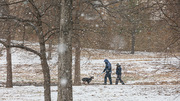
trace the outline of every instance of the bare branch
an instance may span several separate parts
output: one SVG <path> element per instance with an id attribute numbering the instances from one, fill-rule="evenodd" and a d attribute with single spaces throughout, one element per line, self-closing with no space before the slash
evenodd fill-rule
<path id="1" fill-rule="evenodd" d="M 6 47 L 13 47 L 22 49 L 33 53 L 39 56 L 40 58 L 41 56 L 41 55 L 38 51 L 34 50 L 31 48 L 27 47 L 23 45 L 9 45 L 4 41 L 0 40 L 0 43 L 4 45 Z"/>
<path id="2" fill-rule="evenodd" d="M 161 3 L 157 2 L 158 6 L 159 6 L 161 11 L 166 18 L 170 20 L 167 20 L 168 24 L 171 26 L 178 27 L 178 24 L 175 22 L 177 21 L 175 21 L 166 14 L 163 9 L 164 6 L 160 6 L 160 4 Z M 175 26 L 169 23 L 169 21 L 174 22 L 172 23 L 176 25 Z"/>
<path id="3" fill-rule="evenodd" d="M 54 28 L 45 33 L 44 37 L 45 37 L 50 33 L 54 31 L 59 30 L 59 28 Z"/>
<path id="4" fill-rule="evenodd" d="M 42 15 L 41 14 L 39 11 L 39 10 L 35 4 L 33 0 L 28 0 L 33 8 L 36 14 L 36 18 L 38 19 L 41 18 Z"/>
<path id="5" fill-rule="evenodd" d="M 23 45 L 11 45 L 8 47 L 13 47 L 22 49 L 33 53 L 39 56 L 40 58 L 41 56 L 41 55 L 38 51 L 34 50 L 31 48 L 27 47 Z"/>
<path id="6" fill-rule="evenodd" d="M 0 3 L 0 6 L 4 6 L 17 4 L 27 1 L 28 0 L 22 0 L 20 1 L 7 3 Z"/>
<path id="7" fill-rule="evenodd" d="M 49 35 L 45 41 L 45 42 L 49 40 L 51 37 L 52 36 L 57 33 L 59 33 L 59 31 L 55 31 L 57 32 L 53 32 L 53 33 Z"/>
<path id="8" fill-rule="evenodd" d="M 15 16 L 9 15 L 7 16 L 0 16 L 0 19 L 9 20 L 15 20 L 21 22 L 37 22 L 33 20 L 19 18 Z"/>
<path id="9" fill-rule="evenodd" d="M 1 40 L 0 39 L 0 43 L 4 45 L 6 47 L 7 47 L 7 43 Z"/>
<path id="10" fill-rule="evenodd" d="M 42 16 L 45 15 L 46 11 L 50 9 L 52 6 L 53 5 L 49 5 L 44 11 L 42 14 Z"/>
<path id="11" fill-rule="evenodd" d="M 99 14 L 101 19 L 105 24 L 106 25 L 107 25 L 100 12 L 96 9 L 95 4 L 94 6 L 91 2 L 90 5 L 92 5 L 93 9 Z"/>

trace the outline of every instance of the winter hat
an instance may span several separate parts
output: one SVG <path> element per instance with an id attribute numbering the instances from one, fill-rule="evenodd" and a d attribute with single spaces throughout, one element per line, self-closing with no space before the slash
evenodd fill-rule
<path id="1" fill-rule="evenodd" d="M 119 62 L 118 64 L 117 62 L 116 66 L 120 66 Z"/>
<path id="2" fill-rule="evenodd" d="M 108 63 L 109 62 L 108 59 L 105 59 L 104 62 Z"/>

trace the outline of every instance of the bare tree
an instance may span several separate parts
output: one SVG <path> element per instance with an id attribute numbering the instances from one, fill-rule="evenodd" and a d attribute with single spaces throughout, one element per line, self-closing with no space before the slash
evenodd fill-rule
<path id="1" fill-rule="evenodd" d="M 5 42 L 4 40 L 0 40 L 0 44 L 1 43 L 8 47 L 13 48 L 11 47 L 20 48 L 24 50 L 29 51 L 35 54 L 40 57 L 43 74 L 44 80 L 44 100 L 47 101 L 51 101 L 50 81 L 50 75 L 49 66 L 47 62 L 46 53 L 46 49 L 45 44 L 50 37 L 56 33 L 58 29 L 53 26 L 48 27 L 50 22 L 44 22 L 47 21 L 46 15 L 47 16 L 48 16 L 47 12 L 48 10 L 52 10 L 53 12 L 53 5 L 50 4 L 52 3 L 47 1 L 49 0 L 45 0 L 44 3 L 40 2 L 41 1 L 27 0 L 23 0 L 21 1 L 17 1 L 11 2 L 7 4 L 6 5 L 10 5 L 20 7 L 22 3 L 22 5 L 27 5 L 22 7 L 27 7 L 21 13 L 27 12 L 27 13 L 31 15 L 16 14 L 12 15 L 10 14 L 6 16 L 0 16 L 0 19 L 4 19 L 8 21 L 11 20 L 15 21 L 16 22 L 21 26 L 24 25 L 32 27 L 34 32 L 35 32 L 39 41 L 39 46 L 40 44 L 39 51 L 29 47 L 23 44 L 16 44 L 14 43 L 10 45 Z M 2 4 L 1 2 L 1 6 L 5 6 L 5 4 Z M 14 11 L 17 12 L 19 11 Z"/>
<path id="2" fill-rule="evenodd" d="M 76 0 L 78 1 L 74 1 L 74 7 L 73 11 L 76 13 L 72 16 L 74 17 L 73 22 L 74 22 L 73 25 L 73 36 L 74 34 L 73 38 L 75 39 L 75 46 L 74 44 L 75 50 L 75 66 L 74 73 L 75 71 L 74 76 L 74 85 L 81 85 L 80 77 L 81 79 L 80 73 L 81 75 L 80 70 L 80 62 L 81 46 L 80 35 L 81 33 L 79 29 L 80 29 L 80 25 L 78 24 L 80 24 L 80 20 L 79 18 L 81 14 L 82 9 L 80 9 L 82 6 L 82 0 Z"/>
<path id="3" fill-rule="evenodd" d="M 72 91 L 72 0 L 58 0 L 57 2 L 61 5 L 59 9 L 60 25 L 59 23 L 60 28 L 60 32 L 58 37 L 59 41 L 58 48 L 58 52 L 59 56 L 58 61 L 59 62 L 58 65 L 58 97 L 57 101 L 71 101 L 73 100 Z"/>
<path id="4" fill-rule="evenodd" d="M 12 79 L 13 81 L 12 72 L 12 67 L 11 52 L 11 47 L 9 47 L 7 46 L 11 44 L 11 33 L 10 31 L 12 22 L 11 24 L 9 20 L 8 22 L 5 18 L 4 20 L 1 20 L 1 38 L 5 38 L 6 40 L 6 44 L 2 44 L 6 47 L 7 57 L 6 56 L 7 64 L 7 76 L 6 83 L 6 87 L 9 88 L 13 87 L 13 83 Z M 8 1 L 6 0 L 1 0 L 0 3 L 1 4 L 6 5 L 4 6 L 0 6 L 1 11 L 0 12 L 1 16 L 5 16 L 9 15 L 10 12 L 9 11 Z"/>
<path id="5" fill-rule="evenodd" d="M 119 2 L 116 6 L 107 8 L 110 14 L 115 20 L 116 21 L 113 29 L 118 31 L 119 35 L 122 34 L 131 38 L 130 41 L 131 45 L 130 50 L 132 55 L 133 54 L 135 53 L 136 39 L 137 34 L 138 34 L 144 31 L 149 28 L 150 24 L 149 25 L 150 21 L 149 14 L 150 16 L 148 9 L 151 7 L 147 4 L 150 2 L 143 2 L 140 0 L 135 0 L 125 1 L 126 0 Z"/>
<path id="6" fill-rule="evenodd" d="M 180 41 L 180 21 L 179 23 L 180 17 L 180 1 L 178 0 L 171 1 L 169 0 L 159 0 L 161 1 L 156 1 L 156 5 L 157 4 L 159 9 L 161 12 L 161 16 L 157 16 L 162 20 L 166 22 L 166 23 L 169 27 L 171 33 L 172 33 L 167 40 L 167 42 L 166 49 L 170 49 L 171 47 L 171 49 L 176 48 L 176 50 L 179 50 L 180 49 L 179 45 Z"/>
<path id="7" fill-rule="evenodd" d="M 6 46 L 7 55 L 6 60 L 7 58 L 7 77 L 6 81 L 7 79 L 6 83 L 6 87 L 10 88 L 14 86 L 13 85 L 12 81 L 13 83 L 12 79 L 13 81 L 12 74 L 12 65 L 11 52 L 11 47 Z M 6 40 L 7 40 L 7 45 L 10 45 L 11 43 L 11 34 L 9 33 L 5 33 L 9 35 L 8 36 Z"/>

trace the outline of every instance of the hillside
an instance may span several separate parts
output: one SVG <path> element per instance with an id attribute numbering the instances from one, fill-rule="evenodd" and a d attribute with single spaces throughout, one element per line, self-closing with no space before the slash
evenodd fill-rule
<path id="1" fill-rule="evenodd" d="M 180 84 L 180 60 L 176 57 L 180 57 L 180 53 L 169 54 L 165 53 L 140 52 L 136 52 L 134 55 L 128 54 L 130 52 L 122 52 L 110 50 L 102 50 L 86 49 L 82 49 L 81 58 L 81 77 L 85 77 L 94 76 L 94 80 L 90 83 L 93 84 L 99 84 L 103 83 L 104 75 L 98 76 L 97 75 L 101 73 L 103 70 L 105 65 L 104 64 L 103 60 L 105 59 L 109 59 L 109 60 L 112 64 L 112 71 L 113 71 L 112 75 L 113 83 L 115 82 L 115 65 L 116 63 L 120 63 L 123 69 L 123 73 L 122 78 L 125 82 L 125 83 L 130 85 L 134 84 L 139 85 L 139 84 L 148 85 L 160 85 L 164 84 L 169 85 L 173 85 Z M 42 85 L 43 80 L 42 71 L 41 69 L 39 57 L 38 57 L 32 53 L 21 50 L 22 49 L 13 48 L 12 51 L 13 76 L 13 81 L 15 85 Z M 52 59 L 48 61 L 50 67 L 52 84 L 56 84 L 57 78 L 57 49 L 55 45 L 53 48 Z M 0 86 L 4 86 L 6 79 L 6 54 L 4 49 L 0 58 L 0 66 L 1 64 L 0 73 Z M 38 44 L 32 44 L 27 42 L 26 45 L 30 45 L 34 48 L 38 49 Z M 74 60 L 74 54 L 73 56 L 73 62 Z M 73 63 L 73 69 L 74 67 L 74 61 Z"/>
<path id="2" fill-rule="evenodd" d="M 180 53 L 169 54 L 163 53 L 141 52 L 137 52 L 133 55 L 129 54 L 129 52 L 121 52 L 110 50 L 102 50 L 86 49 L 82 49 L 81 60 L 81 77 L 85 77 L 94 76 L 94 78 L 90 84 L 91 85 L 73 86 L 73 101 L 120 101 L 180 101 L 180 91 L 179 93 L 180 86 L 180 61 L 176 57 L 180 57 Z M 0 73 L 0 101 L 43 101 L 44 99 L 43 91 L 44 91 L 42 86 L 43 82 L 43 77 L 39 57 L 29 52 L 18 49 L 13 48 L 12 51 L 13 73 L 13 82 L 15 86 L 12 88 L 5 88 L 6 76 L 6 55 L 5 50 L 2 50 L 2 54 L 0 58 L 0 66 L 1 64 Z M 104 75 L 97 76 L 103 71 L 105 65 L 103 61 L 108 58 L 112 65 L 112 75 L 113 85 L 101 85 L 104 79 Z M 57 46 L 53 47 L 52 59 L 48 61 L 49 65 L 50 65 L 52 85 L 56 85 L 57 79 Z M 123 70 L 123 74 L 122 78 L 126 85 L 114 85 L 115 81 L 115 63 L 121 63 Z M 51 95 L 52 101 L 57 101 L 57 86 L 51 86 Z M 38 44 L 27 43 L 27 45 L 30 45 L 34 48 L 38 49 Z M 74 53 L 73 55 L 73 61 L 74 59 Z M 73 69 L 74 67 L 74 61 L 73 63 Z M 73 75 L 74 78 L 74 72 Z"/>

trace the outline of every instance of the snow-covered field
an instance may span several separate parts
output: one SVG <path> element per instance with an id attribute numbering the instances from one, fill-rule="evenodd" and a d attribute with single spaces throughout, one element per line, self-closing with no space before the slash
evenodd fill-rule
<path id="1" fill-rule="evenodd" d="M 180 53 L 168 54 L 164 53 L 142 52 L 137 52 L 133 55 L 127 54 L 130 52 L 121 52 L 109 50 L 103 50 L 83 49 L 81 56 L 81 77 L 95 76 L 91 83 L 91 85 L 73 86 L 73 97 L 74 101 L 136 101 L 180 101 L 180 60 L 177 58 L 180 58 Z M 12 53 L 13 75 L 14 88 L 5 88 L 6 74 L 6 55 L 5 50 L 2 50 L 2 54 L 0 56 L 0 101 L 43 101 L 43 86 L 32 86 L 35 85 L 42 85 L 43 77 L 39 57 L 31 53 L 17 49 L 12 48 Z M 112 72 L 113 85 L 98 85 L 103 83 L 104 75 L 98 76 L 103 70 L 105 66 L 103 60 L 108 58 L 112 65 Z M 52 83 L 56 84 L 57 78 L 57 55 L 56 51 L 57 47 L 55 45 L 53 51 L 52 55 L 52 59 L 48 61 L 50 67 L 51 73 L 51 79 Z M 116 77 L 115 72 L 115 67 L 116 63 L 120 63 L 123 69 L 123 73 L 122 78 L 126 85 L 114 85 Z M 57 97 L 57 90 L 56 86 L 52 86 L 52 101 L 56 101 Z M 34 48 L 37 48 L 37 44 L 28 43 L 29 45 L 33 45 Z M 2 48 L 1 44 L 0 48 Z M 74 61 L 73 66 L 74 68 Z M 22 85 L 24 86 L 17 86 Z M 173 56 L 176 55 L 176 57 Z"/>
<path id="2" fill-rule="evenodd" d="M 180 85 L 142 85 L 144 86 L 140 85 L 87 85 L 83 86 L 73 86 L 73 101 L 180 101 Z M 0 88 L 0 101 L 43 101 L 44 97 L 43 96 L 43 87 L 27 86 L 16 86 L 13 88 Z M 52 88 L 51 93 L 52 101 L 56 101 L 57 99 L 57 87 L 55 86 L 50 87 Z"/>

